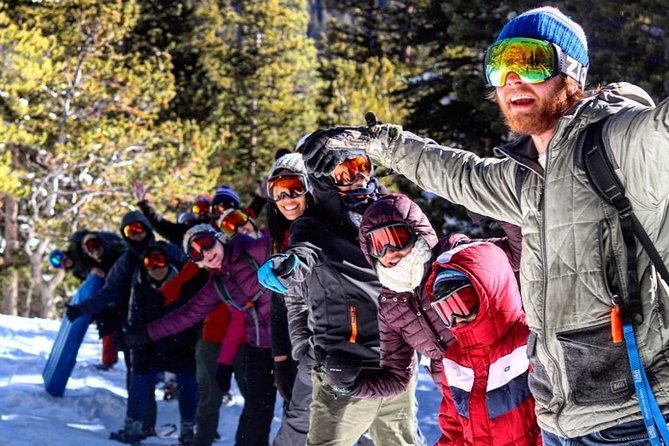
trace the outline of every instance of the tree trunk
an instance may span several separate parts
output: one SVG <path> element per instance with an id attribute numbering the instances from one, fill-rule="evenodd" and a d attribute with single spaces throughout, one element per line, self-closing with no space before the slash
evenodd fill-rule
<path id="1" fill-rule="evenodd" d="M 18 218 L 18 204 L 17 200 L 7 194 L 3 194 L 4 220 L 4 238 L 6 242 L 2 268 L 6 272 L 6 276 L 3 286 L 2 293 L 3 297 L 2 310 L 3 314 L 18 315 L 19 283 L 19 273 L 14 266 L 16 263 L 15 254 L 18 250 L 19 246 L 17 216 Z"/>

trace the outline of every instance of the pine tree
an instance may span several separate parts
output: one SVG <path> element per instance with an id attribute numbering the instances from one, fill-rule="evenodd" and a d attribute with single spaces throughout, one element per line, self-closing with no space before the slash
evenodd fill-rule
<path id="1" fill-rule="evenodd" d="M 217 107 L 211 116 L 210 125 L 217 126 L 226 139 L 224 148 L 215 155 L 221 168 L 220 183 L 229 183 L 246 193 L 255 189 L 257 180 L 266 173 L 273 162 L 276 150 L 283 148 L 292 149 L 302 134 L 315 129 L 316 115 L 314 99 L 318 84 L 315 68 L 316 54 L 314 42 L 306 36 L 308 20 L 305 2 L 301 0 L 274 0 L 229 2 L 209 0 L 203 1 L 197 12 L 201 24 L 195 35 L 208 76 L 220 92 L 216 99 Z"/>

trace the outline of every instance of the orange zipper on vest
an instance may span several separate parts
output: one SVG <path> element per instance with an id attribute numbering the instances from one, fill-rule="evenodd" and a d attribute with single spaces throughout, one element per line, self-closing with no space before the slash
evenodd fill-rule
<path id="1" fill-rule="evenodd" d="M 358 335 L 357 318 L 357 310 L 355 306 L 351 305 L 349 305 L 349 313 L 351 328 L 351 333 L 349 341 L 351 343 L 356 343 L 357 333 Z"/>

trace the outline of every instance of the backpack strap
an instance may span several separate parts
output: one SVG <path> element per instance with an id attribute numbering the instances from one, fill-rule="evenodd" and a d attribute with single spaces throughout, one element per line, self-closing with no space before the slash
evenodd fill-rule
<path id="1" fill-rule="evenodd" d="M 617 209 L 623 237 L 626 248 L 627 274 L 629 301 L 623 308 L 623 318 L 639 323 L 643 322 L 643 316 L 639 282 L 637 272 L 636 243 L 635 236 L 641 244 L 664 281 L 669 284 L 669 273 L 653 243 L 633 212 L 631 203 L 625 195 L 625 188 L 615 172 L 616 165 L 612 154 L 605 147 L 602 136 L 602 129 L 608 117 L 587 127 L 583 148 L 583 163 L 588 179 L 599 196 Z"/>

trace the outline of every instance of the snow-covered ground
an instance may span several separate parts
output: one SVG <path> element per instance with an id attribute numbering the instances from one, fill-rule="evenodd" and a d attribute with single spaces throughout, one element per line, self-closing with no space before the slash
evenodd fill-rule
<path id="1" fill-rule="evenodd" d="M 104 446 L 121 444 L 108 439 L 109 433 L 121 427 L 125 412 L 127 394 L 124 383 L 125 371 L 122 358 L 111 371 L 102 371 L 95 368 L 100 359 L 100 345 L 94 325 L 90 327 L 79 352 L 76 365 L 62 398 L 54 398 L 45 392 L 41 375 L 60 325 L 60 321 L 24 318 L 0 315 L 0 446 L 30 446 L 39 445 L 62 446 Z M 419 424 L 430 445 L 438 439 L 437 412 L 441 394 L 426 374 L 420 373 L 417 392 L 419 403 Z M 218 432 L 221 436 L 220 445 L 233 445 L 237 420 L 244 401 L 234 386 L 232 405 L 222 407 Z M 157 390 L 158 410 L 157 428 L 171 423 L 179 425 L 177 401 L 163 401 L 161 390 Z M 279 427 L 282 401 L 278 398 L 272 428 L 272 437 Z M 167 438 L 152 438 L 146 443 L 168 445 L 176 443 L 177 433 Z"/>

